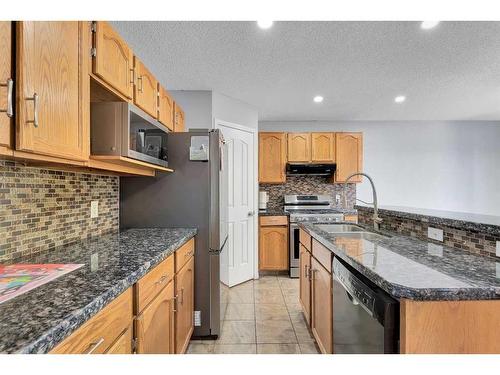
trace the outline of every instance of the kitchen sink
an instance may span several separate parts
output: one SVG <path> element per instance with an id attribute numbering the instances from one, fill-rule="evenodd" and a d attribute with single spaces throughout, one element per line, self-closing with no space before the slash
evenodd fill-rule
<path id="1" fill-rule="evenodd" d="M 336 233 L 336 236 L 346 238 L 360 239 L 371 240 L 375 240 L 379 239 L 390 238 L 390 236 L 377 233 L 369 232 L 365 231 L 363 232 L 352 232 Z"/>
<path id="2" fill-rule="evenodd" d="M 347 224 L 321 224 L 316 226 L 318 227 L 318 228 L 329 233 L 337 233 L 356 232 L 365 232 L 367 231 L 363 228 L 355 225 Z"/>

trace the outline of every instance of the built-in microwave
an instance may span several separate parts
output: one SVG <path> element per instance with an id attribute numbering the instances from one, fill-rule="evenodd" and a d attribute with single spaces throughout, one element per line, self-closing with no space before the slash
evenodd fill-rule
<path id="1" fill-rule="evenodd" d="M 125 102 L 96 102 L 91 104 L 91 155 L 111 155 L 122 156 L 158 165 L 168 168 L 167 155 L 167 139 L 168 129 L 152 117 L 132 104 Z"/>

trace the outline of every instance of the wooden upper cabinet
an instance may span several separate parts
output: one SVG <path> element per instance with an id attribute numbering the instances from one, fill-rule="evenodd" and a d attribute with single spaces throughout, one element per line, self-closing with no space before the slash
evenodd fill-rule
<path id="1" fill-rule="evenodd" d="M 5 146 L 9 148 L 13 148 L 13 124 L 12 120 L 13 116 L 13 108 L 14 94 L 13 92 L 14 86 L 12 64 L 12 53 L 13 49 L 12 42 L 12 22 L 8 21 L 0 21 L 0 107 L 0 146 Z"/>
<path id="2" fill-rule="evenodd" d="M 288 133 L 287 140 L 288 138 L 288 162 L 302 162 L 306 163 L 311 161 L 311 133 Z"/>
<path id="3" fill-rule="evenodd" d="M 155 298 L 143 311 L 137 319 L 136 329 L 137 349 L 137 354 L 169 354 L 174 353 L 174 282 L 170 281 Z"/>
<path id="4" fill-rule="evenodd" d="M 93 60 L 93 73 L 116 90 L 130 100 L 133 96 L 133 84 L 134 80 L 133 63 L 133 55 L 132 51 L 116 31 L 111 26 L 108 22 L 100 21 L 94 23 L 94 40 L 95 56 Z"/>
<path id="5" fill-rule="evenodd" d="M 176 311 L 175 328 L 175 338 L 176 354 L 184 353 L 188 347 L 191 336 L 194 329 L 194 319 L 193 315 L 194 311 L 194 255 L 189 260 L 175 276 Z"/>
<path id="6" fill-rule="evenodd" d="M 180 106 L 176 103 L 174 101 L 174 131 L 177 132 L 184 132 L 185 130 L 185 116 L 184 112 Z"/>
<path id="7" fill-rule="evenodd" d="M 288 270 L 288 226 L 261 226 L 259 236 L 259 270 Z"/>
<path id="8" fill-rule="evenodd" d="M 168 91 L 162 86 L 158 83 L 158 121 L 165 125 L 169 130 L 174 131 L 174 102 Z"/>
<path id="9" fill-rule="evenodd" d="M 145 65 L 135 56 L 134 59 L 134 68 L 136 77 L 134 89 L 134 100 L 135 104 L 151 116 L 155 118 L 157 117 L 158 95 L 157 91 L 158 87 L 158 83 L 154 76 L 149 71 Z"/>
<path id="10" fill-rule="evenodd" d="M 336 161 L 337 167 L 335 175 L 335 182 L 345 182 L 348 176 L 354 173 L 363 171 L 363 133 L 336 133 L 335 142 Z M 355 176 L 348 181 L 351 182 L 362 182 L 362 176 Z"/>
<path id="11" fill-rule="evenodd" d="M 335 139 L 335 133 L 311 133 L 311 162 L 316 163 L 333 163 L 335 160 L 335 149 L 334 145 Z"/>
<path id="12" fill-rule="evenodd" d="M 89 46 L 88 39 L 84 22 L 17 22 L 17 81 L 16 89 L 17 101 L 17 130 L 16 145 L 18 149 L 45 155 L 78 160 L 88 160 L 89 152 L 89 107 L 88 50 L 84 46 Z"/>
<path id="13" fill-rule="evenodd" d="M 281 183 L 285 182 L 286 176 L 285 177 L 286 154 L 286 133 L 261 132 L 259 135 L 259 183 Z"/>

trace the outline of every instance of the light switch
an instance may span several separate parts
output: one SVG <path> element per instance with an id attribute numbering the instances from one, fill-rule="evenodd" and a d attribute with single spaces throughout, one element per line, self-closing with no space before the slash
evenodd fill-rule
<path id="1" fill-rule="evenodd" d="M 431 227 L 428 227 L 428 238 L 442 242 L 443 242 L 443 230 Z"/>
<path id="2" fill-rule="evenodd" d="M 99 216 L 98 209 L 98 201 L 91 201 L 91 208 L 90 213 L 91 219 L 93 218 L 97 218 Z"/>
<path id="3" fill-rule="evenodd" d="M 496 241 L 496 256 L 499 257 L 500 257 L 500 241 Z"/>

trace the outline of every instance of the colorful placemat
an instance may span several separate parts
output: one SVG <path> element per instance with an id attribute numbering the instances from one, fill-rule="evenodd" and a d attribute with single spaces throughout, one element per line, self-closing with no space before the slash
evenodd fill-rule
<path id="1" fill-rule="evenodd" d="M 11 265 L 0 265 L 0 303 L 5 302 L 59 277 L 75 270 L 83 266 L 85 264 L 15 264 Z"/>

